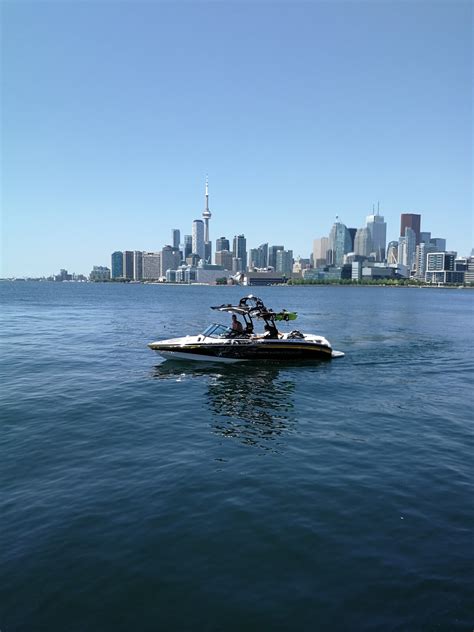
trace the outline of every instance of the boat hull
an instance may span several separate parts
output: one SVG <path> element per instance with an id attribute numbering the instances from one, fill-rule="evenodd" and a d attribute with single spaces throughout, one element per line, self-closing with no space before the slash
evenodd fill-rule
<path id="1" fill-rule="evenodd" d="M 215 361 L 231 363 L 235 362 L 264 360 L 269 361 L 312 361 L 329 360 L 332 356 L 332 350 L 330 346 L 311 342 L 297 341 L 261 341 L 257 343 L 238 339 L 221 344 L 201 342 L 180 344 L 175 342 L 169 341 L 150 343 L 149 347 L 166 358 L 202 361 Z"/>

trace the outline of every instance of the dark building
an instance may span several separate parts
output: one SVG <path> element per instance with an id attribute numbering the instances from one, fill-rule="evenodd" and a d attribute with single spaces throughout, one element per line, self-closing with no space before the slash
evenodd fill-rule
<path id="1" fill-rule="evenodd" d="M 192 252 L 192 235 L 184 235 L 184 257 L 185 261 L 191 254 Z"/>
<path id="2" fill-rule="evenodd" d="M 112 279 L 117 279 L 123 277 L 123 251 L 117 251 L 111 254 L 111 273 Z"/>
<path id="3" fill-rule="evenodd" d="M 123 277 L 127 279 L 133 279 L 134 273 L 134 253 L 131 251 L 123 251 Z"/>
<path id="4" fill-rule="evenodd" d="M 417 214 L 401 214 L 401 221 L 400 236 L 405 236 L 405 228 L 411 228 L 415 232 L 416 238 L 416 245 L 420 244 L 420 233 L 421 219 L 421 215 Z"/>
<path id="5" fill-rule="evenodd" d="M 216 239 L 216 252 L 227 250 L 230 250 L 230 245 L 229 240 L 224 237 L 223 237 Z"/>
<path id="6" fill-rule="evenodd" d="M 233 245 L 233 254 L 234 258 L 237 258 L 241 260 L 241 271 L 245 271 L 247 268 L 247 261 L 246 238 L 242 233 L 241 235 L 234 236 Z"/>
<path id="7" fill-rule="evenodd" d="M 172 229 L 172 244 L 174 249 L 178 250 L 180 246 L 180 230 L 178 229 Z"/>
<path id="8" fill-rule="evenodd" d="M 355 236 L 357 232 L 357 228 L 348 228 L 349 233 L 351 241 L 351 251 L 349 252 L 354 252 L 355 238 Z"/>

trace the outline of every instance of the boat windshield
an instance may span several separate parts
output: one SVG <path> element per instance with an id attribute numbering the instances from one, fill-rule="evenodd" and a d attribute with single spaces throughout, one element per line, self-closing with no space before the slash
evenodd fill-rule
<path id="1" fill-rule="evenodd" d="M 207 327 L 202 333 L 204 336 L 216 338 L 220 338 L 227 337 L 231 331 L 230 327 L 227 327 L 221 324 L 212 324 Z"/>

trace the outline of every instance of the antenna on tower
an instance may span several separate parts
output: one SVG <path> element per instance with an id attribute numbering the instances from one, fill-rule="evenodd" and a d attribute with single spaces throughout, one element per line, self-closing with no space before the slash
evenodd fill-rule
<path id="1" fill-rule="evenodd" d="M 379 215 L 380 207 L 380 203 L 378 200 L 377 205 L 377 215 Z"/>

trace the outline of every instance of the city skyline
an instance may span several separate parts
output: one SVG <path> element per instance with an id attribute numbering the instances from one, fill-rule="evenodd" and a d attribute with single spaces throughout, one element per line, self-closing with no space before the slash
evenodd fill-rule
<path id="1" fill-rule="evenodd" d="M 184 234 L 194 219 L 202 218 L 202 186 L 208 172 L 212 195 L 211 241 L 244 233 L 249 249 L 261 243 L 284 244 L 297 256 L 309 257 L 313 239 L 328 234 L 336 215 L 349 227 L 361 228 L 377 201 L 387 224 L 387 243 L 397 238 L 401 213 L 422 214 L 423 229 L 447 240 L 449 248 L 467 256 L 472 249 L 472 158 L 471 31 L 472 6 L 467 3 L 317 3 L 233 5 L 223 3 L 192 5 L 108 3 L 24 3 L 3 3 L 2 75 L 4 92 L 2 119 L 2 277 L 49 275 L 61 267 L 87 273 L 93 265 L 109 265 L 109 254 L 118 249 L 157 251 L 170 241 L 170 228 L 179 227 Z"/>

